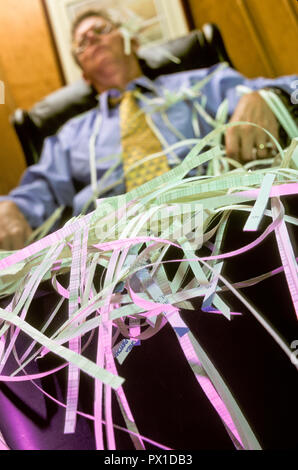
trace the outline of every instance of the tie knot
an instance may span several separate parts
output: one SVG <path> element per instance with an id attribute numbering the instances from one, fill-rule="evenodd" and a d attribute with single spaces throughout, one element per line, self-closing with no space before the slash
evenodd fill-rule
<path id="1" fill-rule="evenodd" d="M 135 90 L 128 90 L 115 97 L 111 96 L 109 98 L 109 105 L 112 107 L 114 107 L 121 103 L 126 102 L 130 102 L 135 101 L 134 94 L 135 94 Z"/>

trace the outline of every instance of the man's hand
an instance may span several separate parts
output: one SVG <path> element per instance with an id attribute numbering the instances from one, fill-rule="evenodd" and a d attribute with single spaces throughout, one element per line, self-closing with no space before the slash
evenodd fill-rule
<path id="1" fill-rule="evenodd" d="M 8 201 L 2 201 L 0 204 L 0 249 L 7 250 L 7 251 L 19 249 L 24 247 L 26 241 L 32 232 L 31 228 L 27 222 L 24 216 L 18 208 L 14 202 Z"/>
<path id="2" fill-rule="evenodd" d="M 273 149 L 277 150 L 271 138 L 262 130 L 254 126 L 247 125 L 233 126 L 227 130 L 226 137 L 226 146 L 227 156 L 235 159 L 239 161 L 247 162 L 259 158 L 264 158 L 272 156 Z M 251 122 L 259 125 L 269 131 L 272 135 L 278 139 L 278 132 L 279 124 L 274 114 L 258 92 L 253 92 L 243 96 L 240 100 L 230 121 L 230 122 L 245 121 Z M 269 142 L 273 145 L 266 146 Z"/>

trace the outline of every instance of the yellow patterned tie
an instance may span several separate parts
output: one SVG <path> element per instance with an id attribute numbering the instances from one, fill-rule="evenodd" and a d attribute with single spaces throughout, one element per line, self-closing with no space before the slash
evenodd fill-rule
<path id="1" fill-rule="evenodd" d="M 169 167 L 166 155 L 161 156 L 145 162 L 141 163 L 130 170 L 130 167 L 149 155 L 162 151 L 162 147 L 160 142 L 148 124 L 144 113 L 138 105 L 134 96 L 134 91 L 126 91 L 122 97 L 120 105 L 120 120 L 121 136 L 123 165 L 125 176 L 126 190 L 129 191 L 162 174 L 168 171 Z"/>

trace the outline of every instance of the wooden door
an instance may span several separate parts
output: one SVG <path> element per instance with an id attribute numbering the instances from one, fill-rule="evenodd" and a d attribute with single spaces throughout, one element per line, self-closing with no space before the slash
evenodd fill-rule
<path id="1" fill-rule="evenodd" d="M 9 117 L 15 107 L 15 104 L 10 91 L 2 65 L 0 60 L 1 101 L 0 102 L 0 195 L 5 195 L 14 187 L 18 184 L 21 175 L 25 168 L 25 162 L 22 150 L 15 133 L 9 122 Z"/>
<path id="2" fill-rule="evenodd" d="M 298 74 L 298 2 L 294 0 L 185 0 L 185 5 L 189 10 L 195 27 L 200 28 L 205 22 L 213 22 L 220 28 L 229 54 L 236 68 L 247 77 L 255 77 L 259 76 L 272 77 L 285 75 Z"/>
<path id="3" fill-rule="evenodd" d="M 0 105 L 0 195 L 3 195 L 17 185 L 25 167 L 25 162 L 22 150 L 17 137 L 9 121 L 9 117 L 16 108 L 28 109 L 37 101 L 56 89 L 61 87 L 63 83 L 57 62 L 46 18 L 41 0 L 11 0 L 0 2 L 0 79 L 3 84 L 5 92 L 5 103 Z"/>

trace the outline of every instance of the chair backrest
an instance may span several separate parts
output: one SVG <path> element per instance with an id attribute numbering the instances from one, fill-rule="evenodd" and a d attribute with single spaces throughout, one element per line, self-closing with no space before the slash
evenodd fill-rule
<path id="1" fill-rule="evenodd" d="M 11 117 L 11 122 L 14 127 L 20 141 L 28 166 L 38 161 L 45 138 L 56 133 L 63 124 L 73 117 L 97 106 L 96 91 L 82 80 L 64 87 L 52 93 L 34 105 L 29 111 L 17 109 Z M 227 53 L 220 32 L 216 26 L 211 24 L 205 24 L 201 31 L 195 30 L 183 37 L 169 41 L 161 46 L 156 46 L 146 49 L 139 56 L 141 66 L 144 74 L 150 78 L 154 78 L 160 75 L 182 71 L 208 67 L 222 61 L 227 61 L 232 67 L 232 63 Z M 173 62 L 171 56 L 178 58 L 180 63 Z"/>

